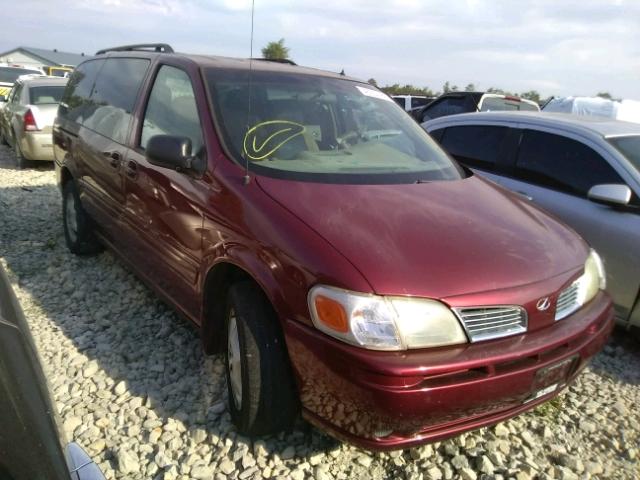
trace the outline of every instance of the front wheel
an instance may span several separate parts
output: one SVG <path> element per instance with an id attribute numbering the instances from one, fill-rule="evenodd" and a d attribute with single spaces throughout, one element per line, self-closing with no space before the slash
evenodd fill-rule
<path id="1" fill-rule="evenodd" d="M 291 428 L 298 414 L 298 402 L 285 342 L 276 316 L 269 302 L 261 290 L 252 282 L 240 282 L 230 288 L 227 305 L 226 326 L 226 366 L 229 406 L 233 422 L 242 434 L 253 436 L 272 434 Z"/>
<path id="2" fill-rule="evenodd" d="M 75 183 L 72 179 L 66 182 L 63 188 L 63 198 L 62 207 L 63 226 L 66 243 L 71 252 L 79 255 L 96 253 L 100 252 L 102 248 L 94 233 L 94 226 L 92 220 L 82 207 Z"/>

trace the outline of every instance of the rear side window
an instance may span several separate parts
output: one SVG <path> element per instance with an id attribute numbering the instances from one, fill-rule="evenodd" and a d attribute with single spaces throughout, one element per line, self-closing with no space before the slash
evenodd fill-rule
<path id="1" fill-rule="evenodd" d="M 194 93 L 191 81 L 186 72 L 174 67 L 163 65 L 158 72 L 150 95 L 145 113 L 141 135 L 140 146 L 145 149 L 150 138 L 156 135 L 170 135 L 186 137 L 192 141 L 192 154 L 197 154 L 203 146 L 203 136 Z"/>
<path id="2" fill-rule="evenodd" d="M 598 184 L 617 183 L 625 183 L 604 158 L 591 148 L 579 142 L 569 138 L 549 133 L 531 130 L 524 130 L 518 154 L 516 174 L 525 181 L 544 186 L 576 195 L 585 196 L 591 187 Z"/>
<path id="3" fill-rule="evenodd" d="M 65 89 L 63 85 L 58 86 L 49 86 L 29 87 L 29 104 L 34 105 L 56 104 L 60 102 Z"/>
<path id="4" fill-rule="evenodd" d="M 415 108 L 423 106 L 429 103 L 429 99 L 425 98 L 420 98 L 412 97 L 411 100 L 411 108 Z"/>
<path id="5" fill-rule="evenodd" d="M 469 111 L 467 105 L 467 98 L 463 97 L 454 97 L 450 98 L 446 98 L 436 103 L 431 104 L 425 109 L 422 121 L 438 118 L 442 116 L 451 115 L 462 113 Z"/>
<path id="6" fill-rule="evenodd" d="M 122 58 L 114 58 L 106 60 L 104 65 L 96 79 L 94 88 L 90 99 L 91 107 L 87 113 L 84 122 L 84 126 L 119 143 L 124 143 L 127 139 L 131 116 L 139 90 L 143 81 L 150 62 L 146 59 Z"/>
<path id="7" fill-rule="evenodd" d="M 495 167 L 500 149 L 509 131 L 508 127 L 494 126 L 460 126 L 446 128 L 440 142 L 444 149 L 460 162 L 470 167 L 475 168 L 492 171 Z"/>
<path id="8" fill-rule="evenodd" d="M 83 63 L 76 68 L 70 78 L 62 98 L 58 112 L 59 116 L 78 123 L 82 123 L 87 113 L 91 110 L 89 100 L 95 81 L 97 75 L 105 60 L 91 60 Z"/>
<path id="9" fill-rule="evenodd" d="M 11 67 L 0 67 L 0 82 L 5 83 L 13 83 L 22 75 L 28 75 L 26 74 L 35 75 L 41 75 L 41 71 L 35 70 L 26 69 Z"/>

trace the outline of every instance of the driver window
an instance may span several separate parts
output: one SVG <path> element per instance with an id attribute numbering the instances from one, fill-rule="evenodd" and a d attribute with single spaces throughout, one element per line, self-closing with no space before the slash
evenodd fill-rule
<path id="1" fill-rule="evenodd" d="M 156 135 L 171 135 L 191 138 L 193 154 L 198 154 L 203 145 L 203 136 L 194 93 L 189 76 L 183 71 L 174 67 L 164 65 L 160 69 L 156 77 L 148 102 L 144 118 L 140 142 L 140 146 L 144 149 L 150 138 Z"/>

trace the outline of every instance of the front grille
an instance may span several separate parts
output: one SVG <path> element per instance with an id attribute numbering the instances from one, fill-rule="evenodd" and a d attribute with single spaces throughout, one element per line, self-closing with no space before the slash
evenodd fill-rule
<path id="1" fill-rule="evenodd" d="M 461 321 L 466 332 L 471 342 L 493 339 L 521 333 L 527 331 L 527 314 L 523 307 L 506 305 L 508 306 L 474 307 L 454 308 L 455 312 Z"/>
<path id="2" fill-rule="evenodd" d="M 580 306 L 578 300 L 580 281 L 576 280 L 568 287 L 562 291 L 558 297 L 556 306 L 555 321 L 560 320 L 575 312 Z"/>

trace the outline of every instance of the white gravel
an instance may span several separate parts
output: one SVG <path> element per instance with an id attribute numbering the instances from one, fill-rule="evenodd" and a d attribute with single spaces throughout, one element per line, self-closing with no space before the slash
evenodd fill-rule
<path id="1" fill-rule="evenodd" d="M 302 423 L 293 433 L 253 442 L 236 434 L 226 408 L 226 391 L 221 358 L 203 356 L 196 332 L 171 312 L 108 251 L 96 257 L 78 258 L 66 251 L 61 227 L 60 198 L 50 164 L 23 171 L 14 170 L 11 151 L 0 146 L 0 260 L 7 269 L 31 327 L 67 434 L 92 454 L 109 479 L 321 479 L 518 479 L 640 479 L 640 356 L 638 344 L 619 333 L 561 399 L 510 421 L 447 441 L 403 452 L 372 454 L 334 441 Z"/>

